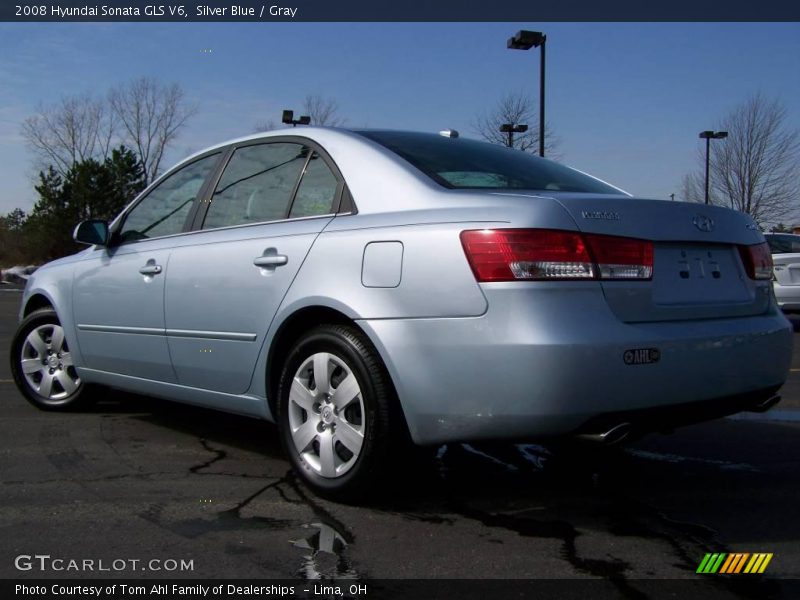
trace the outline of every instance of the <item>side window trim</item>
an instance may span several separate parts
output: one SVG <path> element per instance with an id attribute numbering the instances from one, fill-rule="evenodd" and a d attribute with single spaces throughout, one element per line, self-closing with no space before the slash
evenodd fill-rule
<path id="1" fill-rule="evenodd" d="M 187 220 L 185 232 L 194 231 L 202 229 L 202 225 L 204 220 L 214 192 L 235 150 L 235 145 L 229 145 L 223 149 L 222 155 L 217 165 L 198 196 L 196 204 Z"/>
<path id="2" fill-rule="evenodd" d="M 307 144 L 302 144 L 309 149 L 307 156 L 302 169 L 301 169 L 294 186 L 283 218 L 286 220 L 290 218 L 291 212 L 295 199 L 312 157 L 316 151 Z"/>
<path id="3" fill-rule="evenodd" d="M 337 214 L 351 214 L 353 215 L 358 214 L 353 198 L 348 186 L 345 183 L 342 188 L 337 210 Z"/>
<path id="4" fill-rule="evenodd" d="M 290 220 L 292 211 L 294 207 L 297 195 L 305 177 L 311 161 L 315 154 L 319 157 L 334 176 L 337 182 L 337 185 L 330 212 L 325 214 L 338 214 L 341 203 L 343 189 L 345 185 L 343 178 L 331 168 L 329 163 L 322 154 L 315 149 L 309 146 L 310 151 L 305 164 L 301 172 L 292 194 L 290 202 L 288 206 L 285 218 Z"/>
<path id="5" fill-rule="evenodd" d="M 211 231 L 215 229 L 202 229 L 209 209 L 211 198 L 236 149 L 244 147 L 272 143 L 291 143 L 300 144 L 306 147 L 311 151 L 302 171 L 295 184 L 289 205 L 285 220 L 289 219 L 289 215 L 310 157 L 313 152 L 317 153 L 338 181 L 337 194 L 331 214 L 338 214 L 342 201 L 346 183 L 338 167 L 327 152 L 315 140 L 297 135 L 279 135 L 248 140 L 230 145 L 224 155 L 213 177 L 209 179 L 208 188 L 203 190 L 203 200 L 198 202 L 198 208 L 191 225 L 190 231 Z M 356 212 L 355 207 L 351 202 L 352 208 L 346 212 Z"/>
<path id="6" fill-rule="evenodd" d="M 185 233 L 191 230 L 192 223 L 201 201 L 206 195 L 212 181 L 222 162 L 220 159 L 226 156 L 227 150 L 217 148 L 199 156 L 188 162 L 183 162 L 161 175 L 128 206 L 116 219 L 111 235 L 111 241 L 113 246 L 125 245 L 144 240 L 132 240 L 120 242 L 118 236 L 131 212 L 137 208 L 147 197 L 165 181 L 175 173 L 197 162 L 213 156 L 218 156 L 215 166 L 202 185 L 182 226 L 180 233 Z M 157 239 L 170 236 L 158 236 L 150 239 Z"/>

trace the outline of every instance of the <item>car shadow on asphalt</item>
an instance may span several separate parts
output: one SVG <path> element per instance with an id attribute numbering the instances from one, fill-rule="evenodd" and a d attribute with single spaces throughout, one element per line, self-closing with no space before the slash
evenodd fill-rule
<path id="1" fill-rule="evenodd" d="M 227 446 L 237 447 L 243 450 L 261 453 L 273 458 L 282 457 L 277 430 L 273 424 L 257 419 L 156 398 L 119 391 L 103 394 L 92 407 L 84 411 L 114 415 L 127 414 L 140 421 L 150 423 L 201 439 L 212 439 Z"/>
<path id="2" fill-rule="evenodd" d="M 792 325 L 795 333 L 800 332 L 800 314 L 793 313 L 791 314 L 786 314 L 786 316 Z"/>
<path id="3" fill-rule="evenodd" d="M 489 531 L 505 532 L 492 538 L 500 545 L 504 535 L 553 539 L 561 543 L 561 555 L 579 574 L 616 580 L 623 589 L 634 565 L 613 556 L 583 556 L 578 541 L 596 532 L 620 538 L 643 538 L 669 547 L 676 567 L 690 577 L 704 552 L 743 551 L 728 540 L 750 540 L 754 545 L 794 539 L 800 520 L 792 503 L 774 503 L 767 513 L 762 511 L 765 500 L 773 496 L 797 497 L 800 490 L 800 455 L 792 427 L 773 423 L 723 420 L 679 430 L 674 436 L 655 436 L 622 448 L 571 443 L 539 444 L 482 443 L 454 444 L 412 452 L 405 450 L 395 455 L 388 469 L 392 476 L 375 483 L 375 495 L 355 507 L 316 498 L 291 472 L 281 450 L 276 427 L 263 421 L 116 391 L 85 412 L 111 416 L 123 415 L 225 448 L 225 456 L 234 458 L 238 449 L 286 463 L 285 478 L 270 484 L 281 497 L 305 503 L 314 511 L 315 522 L 327 531 L 314 533 L 319 539 L 340 540 L 344 548 L 356 530 L 347 517 L 366 511 L 447 528 L 465 520 L 482 524 Z M 758 519 L 742 518 L 760 511 Z"/>
<path id="4" fill-rule="evenodd" d="M 547 444 L 474 443 L 413 450 L 402 448 L 394 455 L 390 465 L 393 474 L 368 502 L 370 506 L 390 510 L 399 507 L 439 506 L 444 499 L 463 497 L 492 501 L 534 495 L 541 498 L 562 494 L 572 495 L 653 493 L 659 490 L 680 489 L 690 482 L 698 496 L 746 484 L 755 490 L 765 479 L 759 463 L 780 455 L 784 465 L 792 465 L 790 472 L 772 475 L 772 479 L 794 478 L 799 481 L 797 469 L 800 459 L 795 444 L 788 448 L 785 439 L 789 434 L 775 435 L 777 425 L 759 422 L 721 420 L 678 430 L 673 436 L 653 435 L 624 447 L 566 442 Z M 277 429 L 273 424 L 255 419 L 133 394 L 114 392 L 113 399 L 101 400 L 90 412 L 109 414 L 128 414 L 139 420 L 230 447 L 261 454 L 272 459 L 284 460 Z M 724 431 L 736 429 L 735 441 Z M 746 459 L 758 459 L 751 465 Z"/>

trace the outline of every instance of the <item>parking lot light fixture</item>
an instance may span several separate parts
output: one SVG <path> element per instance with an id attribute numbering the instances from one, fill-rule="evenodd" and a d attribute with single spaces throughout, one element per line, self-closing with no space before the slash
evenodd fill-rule
<path id="1" fill-rule="evenodd" d="M 710 168 L 710 139 L 725 139 L 728 135 L 728 131 L 718 131 L 706 130 L 699 133 L 699 138 L 706 140 L 705 167 L 705 204 L 709 205 L 709 192 L 710 176 L 709 172 Z"/>
<path id="2" fill-rule="evenodd" d="M 294 114 L 293 110 L 282 110 L 282 123 L 287 124 L 291 124 L 294 128 L 298 125 L 309 125 L 311 120 L 309 116 L 301 116 L 297 119 L 294 119 Z"/>
<path id="3" fill-rule="evenodd" d="M 528 125 L 524 124 L 519 124 L 507 123 L 501 125 L 500 132 L 508 134 L 508 139 L 507 146 L 510 148 L 514 148 L 514 133 L 525 133 L 528 129 Z"/>
<path id="4" fill-rule="evenodd" d="M 540 93 L 539 110 L 539 155 L 543 157 L 545 152 L 545 51 L 546 35 L 541 32 L 530 31 L 526 30 L 520 30 L 512 37 L 508 39 L 507 45 L 508 49 L 527 50 L 537 47 L 541 47 L 540 58 L 540 83 L 539 88 Z"/>

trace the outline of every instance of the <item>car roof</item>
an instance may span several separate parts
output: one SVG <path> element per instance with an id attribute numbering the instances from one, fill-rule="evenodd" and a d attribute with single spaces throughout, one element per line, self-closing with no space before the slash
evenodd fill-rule
<path id="1" fill-rule="evenodd" d="M 347 140 L 357 143 L 362 143 L 374 147 L 380 147 L 361 134 L 368 132 L 385 132 L 392 131 L 422 135 L 433 136 L 441 135 L 437 133 L 408 130 L 397 130 L 382 128 L 351 128 L 316 126 L 300 126 L 259 132 L 231 139 L 205 148 L 188 156 L 179 162 L 184 163 L 202 155 L 232 145 L 276 137 L 292 136 L 305 137 L 321 143 L 323 139 L 330 140 Z"/>
<path id="2" fill-rule="evenodd" d="M 180 163 L 188 162 L 197 157 L 202 155 L 231 145 L 273 137 L 290 136 L 308 137 L 315 140 L 315 134 L 321 131 L 336 132 L 344 133 L 350 131 L 345 129 L 329 127 L 308 126 L 304 126 L 299 130 L 295 127 L 259 132 L 226 140 L 203 149 L 188 156 L 180 161 Z"/>

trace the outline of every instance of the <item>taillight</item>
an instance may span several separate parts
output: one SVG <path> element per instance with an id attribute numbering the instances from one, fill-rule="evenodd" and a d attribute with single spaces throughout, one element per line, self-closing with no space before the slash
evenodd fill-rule
<path id="1" fill-rule="evenodd" d="M 532 280 L 648 279 L 652 277 L 653 265 L 653 245 L 651 241 L 567 231 L 538 229 L 486 229 L 462 231 L 461 236 L 462 246 L 477 280 L 482 282 Z"/>
<path id="2" fill-rule="evenodd" d="M 743 264 L 748 275 L 751 279 L 760 280 L 768 280 L 773 278 L 773 262 L 772 257 L 768 243 L 764 242 L 763 243 L 754 245 L 738 247 Z"/>
<path id="3" fill-rule="evenodd" d="M 623 237 L 589 234 L 585 234 L 585 238 L 597 265 L 601 279 L 651 279 L 653 272 L 653 245 L 651 241 Z"/>

